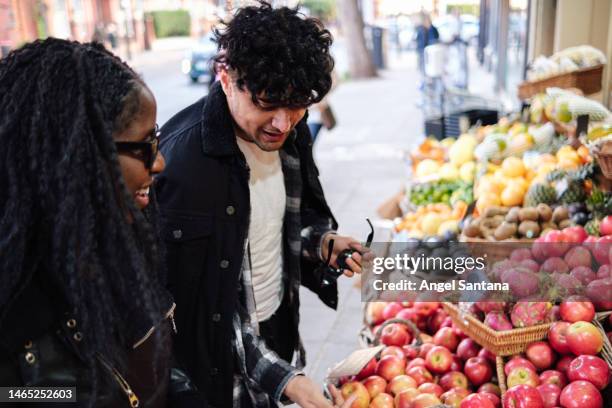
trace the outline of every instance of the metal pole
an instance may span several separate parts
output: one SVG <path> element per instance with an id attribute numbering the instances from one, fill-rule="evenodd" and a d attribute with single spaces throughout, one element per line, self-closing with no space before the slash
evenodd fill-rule
<path id="1" fill-rule="evenodd" d="M 130 0 L 121 0 L 120 4 L 120 8 L 122 9 L 124 17 L 125 34 L 124 37 L 126 47 L 126 51 L 127 59 L 131 60 L 132 56 L 131 51 L 129 34 L 130 32 L 129 21 L 128 8 L 130 5 Z"/>
<path id="2" fill-rule="evenodd" d="M 498 19 L 498 26 L 497 30 L 498 36 L 497 61 L 496 74 L 497 72 L 496 90 L 499 92 L 506 89 L 507 83 L 507 64 L 508 42 L 509 11 L 509 0 L 499 0 Z"/>

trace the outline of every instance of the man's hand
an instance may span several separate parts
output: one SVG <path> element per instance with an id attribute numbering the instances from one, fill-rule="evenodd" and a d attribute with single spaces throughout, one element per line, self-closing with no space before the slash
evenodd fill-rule
<path id="1" fill-rule="evenodd" d="M 334 399 L 334 406 L 330 401 L 325 398 L 318 385 L 314 383 L 311 379 L 305 376 L 299 375 L 289 381 L 285 389 L 284 394 L 295 403 L 301 407 L 306 408 L 349 408 L 355 398 L 349 399 L 344 402 L 339 391 L 334 386 L 333 391 L 330 387 L 330 392 Z"/>
<path id="2" fill-rule="evenodd" d="M 341 252 L 346 249 L 351 249 L 357 251 L 353 253 L 352 257 L 347 260 L 347 263 L 351 270 L 344 269 L 344 274 L 349 277 L 351 277 L 356 273 L 361 273 L 362 271 L 361 264 L 365 253 L 369 251 L 369 249 L 365 247 L 353 238 L 329 233 L 325 235 L 322 243 L 321 252 L 323 259 L 326 260 L 328 256 L 328 247 L 330 239 L 334 239 L 334 244 L 332 256 L 330 262 L 331 265 L 337 268 L 337 258 L 340 253 Z"/>

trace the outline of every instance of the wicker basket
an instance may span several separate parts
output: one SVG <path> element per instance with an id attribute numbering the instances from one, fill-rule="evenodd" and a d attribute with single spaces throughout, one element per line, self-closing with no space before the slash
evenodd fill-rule
<path id="1" fill-rule="evenodd" d="M 598 66 L 586 68 L 554 76 L 536 81 L 528 81 L 521 83 L 518 87 L 518 94 L 520 99 L 527 99 L 539 93 L 545 92 L 548 87 L 571 88 L 578 88 L 586 95 L 594 94 L 602 89 L 602 84 L 603 64 Z"/>
<path id="2" fill-rule="evenodd" d="M 511 254 L 518 246 L 517 244 L 529 244 L 533 242 L 533 239 L 518 239 L 502 241 L 493 241 L 482 238 L 472 238 L 461 234 L 458 241 L 469 244 L 486 244 L 486 251 L 484 246 L 476 245 L 469 245 L 471 254 L 475 257 L 480 257 L 486 255 L 487 262 L 494 262 L 506 259 L 508 259 Z M 502 245 L 505 243 L 509 244 L 511 245 Z M 500 244 L 498 245 L 490 245 L 492 244 Z"/>
<path id="3" fill-rule="evenodd" d="M 359 335 L 358 341 L 361 348 L 365 348 L 380 345 L 380 337 L 384 328 L 389 325 L 395 323 L 399 323 L 407 326 L 412 335 L 415 340 L 415 346 L 420 347 L 423 343 L 420 331 L 413 322 L 405 319 L 394 318 L 386 321 L 382 324 L 376 335 L 375 336 L 369 326 L 365 325 L 360 332 Z"/>
<path id="4" fill-rule="evenodd" d="M 524 352 L 528 344 L 545 339 L 552 323 L 543 324 L 535 326 L 504 331 L 497 331 L 487 326 L 475 317 L 468 314 L 462 315 L 456 305 L 446 302 L 442 305 L 456 325 L 467 335 L 483 347 L 500 357 L 518 354 Z"/>

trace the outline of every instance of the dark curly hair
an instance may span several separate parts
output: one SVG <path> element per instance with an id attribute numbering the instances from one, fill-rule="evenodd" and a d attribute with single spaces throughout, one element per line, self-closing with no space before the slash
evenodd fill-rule
<path id="1" fill-rule="evenodd" d="M 236 83 L 241 90 L 247 88 L 256 104 L 265 103 L 273 106 L 306 107 L 321 100 L 330 90 L 332 84 L 331 73 L 335 63 L 329 51 L 333 40 L 330 32 L 324 28 L 319 20 L 303 16 L 297 9 L 283 7 L 274 9 L 268 2 L 260 1 L 260 5 L 241 8 L 229 22 L 222 22 L 222 28 L 214 30 L 214 36 L 220 51 L 214 59 L 216 65 L 226 66 L 237 74 Z"/>
<path id="2" fill-rule="evenodd" d="M 41 271 L 55 283 L 70 312 L 76 315 L 84 339 L 82 345 L 95 382 L 97 377 L 95 359 L 98 352 L 120 367 L 123 353 L 136 318 L 143 324 L 157 325 L 162 316 L 160 295 L 164 294 L 161 283 L 160 248 L 155 228 L 136 206 L 124 183 L 112 135 L 125 128 L 139 110 L 138 102 L 145 85 L 134 71 L 98 43 L 83 44 L 56 39 L 46 39 L 27 44 L 0 61 L 0 226 L 0 322 L 12 299 Z M 126 220 L 126 210 L 134 216 L 132 221 Z"/>

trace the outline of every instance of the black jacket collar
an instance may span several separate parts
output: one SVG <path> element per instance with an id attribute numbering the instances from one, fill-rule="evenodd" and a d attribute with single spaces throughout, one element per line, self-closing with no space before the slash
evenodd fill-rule
<path id="1" fill-rule="evenodd" d="M 202 147 L 204 154 L 215 156 L 225 156 L 238 154 L 239 151 L 233 126 L 234 121 L 229 110 L 226 97 L 219 81 L 216 81 L 210 89 L 202 110 Z M 283 146 L 283 149 L 293 144 L 296 138 L 296 130 L 294 129 Z M 306 124 L 307 113 L 301 121 Z"/>
<path id="2" fill-rule="evenodd" d="M 221 156 L 232 155 L 238 153 L 238 148 L 233 127 L 233 120 L 229 110 L 225 94 L 222 89 L 220 82 L 218 80 L 211 88 L 204 105 L 202 113 L 202 147 L 203 151 L 206 155 Z"/>

